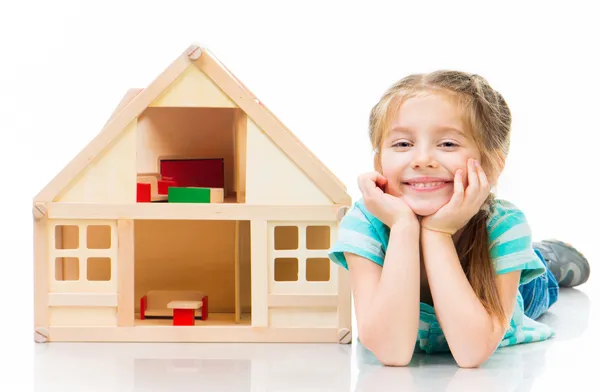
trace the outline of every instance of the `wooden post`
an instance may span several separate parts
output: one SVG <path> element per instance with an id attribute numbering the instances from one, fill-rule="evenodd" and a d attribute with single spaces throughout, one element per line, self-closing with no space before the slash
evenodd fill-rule
<path id="1" fill-rule="evenodd" d="M 44 203 L 36 203 L 33 208 L 34 224 L 33 232 L 34 238 L 34 303 L 35 307 L 34 316 L 34 340 L 37 342 L 47 342 L 49 338 L 48 334 L 49 318 L 49 310 L 48 303 L 50 271 L 49 264 L 49 241 L 47 209 Z"/>
<path id="2" fill-rule="evenodd" d="M 240 322 L 240 263 L 240 221 L 236 221 L 235 224 L 234 259 L 234 286 L 235 320 L 235 324 Z"/>
<path id="3" fill-rule="evenodd" d="M 267 258 L 268 254 L 267 249 L 267 221 L 253 220 L 251 223 L 251 275 L 252 298 L 251 299 L 252 307 L 251 311 L 253 327 L 268 327 L 268 262 Z"/>
<path id="4" fill-rule="evenodd" d="M 117 320 L 118 326 L 134 326 L 135 313 L 134 300 L 134 265 L 135 261 L 134 242 L 134 220 L 117 220 L 118 239 L 117 266 L 118 273 L 117 280 L 118 299 L 117 308 Z"/>

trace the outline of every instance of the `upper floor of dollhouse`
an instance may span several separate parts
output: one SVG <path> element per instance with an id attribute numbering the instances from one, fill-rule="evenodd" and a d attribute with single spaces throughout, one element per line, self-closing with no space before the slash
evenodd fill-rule
<path id="1" fill-rule="evenodd" d="M 197 46 L 192 46 L 173 61 L 147 88 L 129 90 L 102 130 L 35 198 L 35 202 L 74 203 L 237 203 L 271 205 L 349 205 L 350 199 L 343 183 L 210 52 Z"/>

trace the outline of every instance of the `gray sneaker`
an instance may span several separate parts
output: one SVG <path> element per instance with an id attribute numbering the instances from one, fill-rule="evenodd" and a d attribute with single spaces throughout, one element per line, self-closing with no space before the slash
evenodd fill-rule
<path id="1" fill-rule="evenodd" d="M 572 287 L 580 285 L 584 283 L 588 280 L 590 273 L 590 266 L 588 260 L 577 250 L 570 244 L 554 239 L 532 243 L 534 247 L 539 250 L 548 264 L 548 268 L 556 279 L 560 287 Z"/>

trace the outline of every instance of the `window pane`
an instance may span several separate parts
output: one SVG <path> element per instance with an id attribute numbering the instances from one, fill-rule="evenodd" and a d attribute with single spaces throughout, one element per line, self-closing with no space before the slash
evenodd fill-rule
<path id="1" fill-rule="evenodd" d="M 306 232 L 307 249 L 330 249 L 330 226 L 308 226 Z"/>
<path id="2" fill-rule="evenodd" d="M 307 258 L 306 265 L 306 281 L 330 281 L 330 260 L 327 258 Z"/>
<path id="3" fill-rule="evenodd" d="M 87 281 L 107 281 L 111 280 L 111 259 L 106 257 L 90 257 L 87 261 Z"/>
<path id="4" fill-rule="evenodd" d="M 298 258 L 275 258 L 274 275 L 275 281 L 298 281 Z"/>
<path id="5" fill-rule="evenodd" d="M 56 225 L 55 228 L 55 249 L 77 249 L 79 246 L 79 226 Z"/>
<path id="6" fill-rule="evenodd" d="M 75 281 L 79 280 L 79 259 L 75 257 L 57 257 L 55 260 L 55 279 L 58 281 Z"/>
<path id="7" fill-rule="evenodd" d="M 87 249 L 111 249 L 111 227 L 104 225 L 91 225 L 87 227 Z"/>
<path id="8" fill-rule="evenodd" d="M 283 250 L 298 249 L 299 239 L 299 234 L 298 227 L 294 226 L 276 226 L 275 229 L 275 250 Z"/>

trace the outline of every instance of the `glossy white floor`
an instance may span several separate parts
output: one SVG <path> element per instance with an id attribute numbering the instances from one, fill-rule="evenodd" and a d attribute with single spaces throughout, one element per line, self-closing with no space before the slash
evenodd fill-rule
<path id="1" fill-rule="evenodd" d="M 551 341 L 501 349 L 482 368 L 471 370 L 458 368 L 450 356 L 416 356 L 408 368 L 392 368 L 380 366 L 355 345 L 265 344 L 38 344 L 34 347 L 34 373 L 35 391 L 199 391 L 371 391 L 392 389 L 402 391 L 543 391 L 553 387 L 567 387 L 571 390 L 584 389 L 583 383 L 594 382 L 598 366 L 592 363 L 597 345 L 591 340 L 598 329 L 598 321 L 591 316 L 598 312 L 598 291 L 592 281 L 577 290 L 563 290 L 559 301 L 543 319 L 557 329 L 557 337 Z"/>

